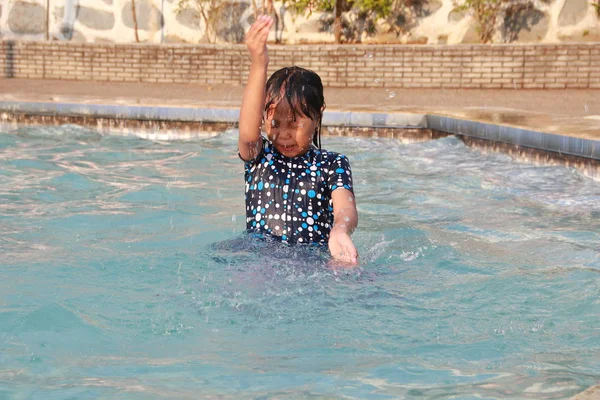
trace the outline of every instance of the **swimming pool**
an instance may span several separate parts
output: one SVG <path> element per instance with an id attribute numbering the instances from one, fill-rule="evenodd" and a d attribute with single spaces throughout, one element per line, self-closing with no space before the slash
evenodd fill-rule
<path id="1" fill-rule="evenodd" d="M 236 154 L 236 131 L 228 131 L 217 137 L 187 141 L 154 142 L 132 137 L 112 136 L 75 126 L 24 127 L 0 136 L 0 397 L 19 398 L 300 398 L 497 398 L 564 399 L 600 380 L 600 185 L 573 169 L 522 164 L 502 154 L 483 154 L 452 137 L 417 143 L 371 138 L 324 138 L 324 147 L 347 154 L 352 163 L 360 222 L 354 237 L 361 256 L 361 267 L 353 270 L 332 270 L 323 254 L 299 248 L 287 248 L 244 238 L 243 167 Z"/>

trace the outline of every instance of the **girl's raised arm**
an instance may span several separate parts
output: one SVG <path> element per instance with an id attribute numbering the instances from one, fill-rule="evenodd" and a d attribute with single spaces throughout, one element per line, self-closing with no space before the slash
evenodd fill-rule
<path id="1" fill-rule="evenodd" d="M 260 141 L 261 123 L 264 110 L 265 94 L 265 89 L 269 59 L 267 49 L 267 40 L 271 26 L 273 25 L 273 19 L 269 16 L 264 15 L 259 17 L 251 27 L 246 35 L 245 42 L 249 52 L 251 60 L 250 70 L 247 84 L 244 91 L 240 113 L 238 147 L 240 156 L 244 160 L 251 160 L 255 158 L 261 150 L 262 142 Z"/>

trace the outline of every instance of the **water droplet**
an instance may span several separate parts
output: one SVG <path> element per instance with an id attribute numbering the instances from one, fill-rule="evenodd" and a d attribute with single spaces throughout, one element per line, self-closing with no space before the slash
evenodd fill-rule
<path id="1" fill-rule="evenodd" d="M 374 83 L 378 83 L 382 81 L 380 80 L 382 79 L 376 78 L 374 79 Z"/>
<path id="2" fill-rule="evenodd" d="M 396 93 L 392 91 L 390 91 L 388 95 L 388 99 L 394 98 L 396 95 Z"/>
<path id="3" fill-rule="evenodd" d="M 587 104 L 585 104 L 584 107 L 585 112 L 586 112 L 587 114 L 589 109 Z"/>
<path id="4" fill-rule="evenodd" d="M 237 219 L 235 214 L 233 215 L 232 216 L 231 221 L 234 222 L 236 222 Z"/>

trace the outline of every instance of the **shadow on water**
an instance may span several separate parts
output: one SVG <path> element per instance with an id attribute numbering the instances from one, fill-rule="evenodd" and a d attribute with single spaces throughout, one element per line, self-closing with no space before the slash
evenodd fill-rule
<path id="1" fill-rule="evenodd" d="M 345 275 L 359 276 L 364 273 L 361 267 L 343 267 L 335 264 L 330 255 L 327 246 L 286 245 L 275 239 L 262 237 L 256 234 L 246 232 L 234 238 L 215 243 L 208 246 L 209 257 L 218 264 L 231 267 L 239 271 L 255 270 L 262 270 L 266 277 L 273 274 L 287 276 L 288 278 L 292 275 L 310 275 L 315 274 L 340 276 Z"/>

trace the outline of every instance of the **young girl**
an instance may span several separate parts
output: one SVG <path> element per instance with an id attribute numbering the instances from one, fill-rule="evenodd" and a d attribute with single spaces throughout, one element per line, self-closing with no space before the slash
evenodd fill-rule
<path id="1" fill-rule="evenodd" d="M 313 244 L 327 244 L 333 258 L 346 263 L 356 264 L 358 255 L 350 236 L 357 225 L 358 218 L 354 199 L 350 166 L 346 156 L 320 149 L 320 135 L 322 115 L 325 108 L 322 83 L 317 73 L 297 67 L 284 68 L 276 72 L 266 81 L 269 60 L 266 42 L 273 20 L 268 16 L 260 16 L 250 29 L 245 41 L 250 54 L 251 63 L 247 85 L 244 92 L 240 114 L 238 147 L 241 159 L 245 161 L 245 171 L 246 221 L 248 230 L 267 234 L 288 243 Z M 268 137 L 261 136 L 261 124 Z"/>

